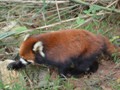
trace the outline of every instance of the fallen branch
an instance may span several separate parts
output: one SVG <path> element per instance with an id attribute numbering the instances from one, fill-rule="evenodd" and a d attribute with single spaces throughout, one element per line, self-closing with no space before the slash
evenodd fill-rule
<path id="1" fill-rule="evenodd" d="M 48 28 L 50 28 L 60 24 L 65 23 L 76 20 L 78 17 L 74 18 L 62 21 L 52 24 L 40 27 L 33 29 L 36 30 Z M 88 14 L 90 15 L 85 15 L 79 17 L 81 18 L 85 18 L 83 19 L 91 17 L 95 14 Z M 108 14 L 110 13 L 108 12 L 104 13 L 97 13 L 96 15 L 98 16 Z M 32 29 L 28 30 L 26 30 L 20 33 L 30 32 L 34 30 Z"/>
<path id="2" fill-rule="evenodd" d="M 79 25 L 78 25 L 75 27 L 73 28 L 79 28 L 80 26 L 84 26 L 88 23 L 92 21 L 94 19 L 91 17 L 86 20 L 85 21 L 85 22 Z"/>
<path id="3" fill-rule="evenodd" d="M 43 26 L 33 29 L 26 30 L 19 33 L 19 34 L 31 32 L 34 30 L 38 30 L 48 28 L 50 28 L 64 23 L 70 22 L 76 20 L 77 20 L 78 17 L 74 18 L 71 19 L 65 20 L 52 24 Z M 79 17 L 84 19 L 92 17 L 94 14 L 88 14 L 90 15 L 85 15 Z M 15 32 L 11 32 L 13 31 L 9 32 L 10 34 L 9 36 L 7 33 L 7 36 L 2 37 L 1 40 L 7 37 L 15 34 Z M 109 14 L 111 12 L 106 12 L 104 13 L 97 13 L 96 16 L 105 15 L 105 14 Z M 84 25 L 88 22 L 92 20 L 93 19 L 88 19 L 85 21 L 86 22 L 80 25 L 79 26 L 79 27 Z M 78 26 L 74 27 L 77 28 L 78 28 Z M 42 31 L 45 32 L 46 32 L 46 31 Z M 47 32 L 48 32 L 49 31 L 47 31 Z"/>
<path id="4" fill-rule="evenodd" d="M 45 2 L 43 1 L 41 1 L 29 0 L 24 1 L 26 0 L 22 1 L 24 0 L 0 0 L 0 2 L 8 2 L 6 3 L 10 2 L 15 3 L 13 2 L 20 3 L 28 3 L 41 4 L 46 3 L 55 4 L 58 3 L 56 4 L 66 3 L 70 1 L 57 1 L 45 0 Z"/>
<path id="5" fill-rule="evenodd" d="M 98 7 L 104 10 L 106 10 L 112 12 L 120 13 L 120 10 L 116 9 L 112 9 L 110 8 L 97 5 L 88 3 L 80 0 L 71 0 L 69 1 L 75 2 L 81 4 L 88 5 L 86 6 L 91 6 L 92 5 L 94 7 Z"/>

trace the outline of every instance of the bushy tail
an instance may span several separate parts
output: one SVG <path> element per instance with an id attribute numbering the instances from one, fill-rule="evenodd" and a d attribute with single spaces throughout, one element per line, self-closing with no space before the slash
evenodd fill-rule
<path id="1" fill-rule="evenodd" d="M 104 37 L 104 39 L 106 47 L 106 52 L 111 56 L 113 55 L 111 54 L 117 53 L 117 54 L 120 59 L 120 47 L 118 47 L 111 43 L 108 38 Z"/>

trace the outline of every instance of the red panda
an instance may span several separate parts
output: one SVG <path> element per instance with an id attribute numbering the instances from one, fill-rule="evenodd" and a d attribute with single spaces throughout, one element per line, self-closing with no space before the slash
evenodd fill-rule
<path id="1" fill-rule="evenodd" d="M 29 63 L 35 63 L 49 65 L 56 67 L 57 67 L 59 73 L 65 75 L 66 75 L 69 73 L 76 73 L 73 71 L 83 72 L 96 71 L 98 67 L 98 58 L 101 54 L 110 55 L 115 52 L 119 50 L 120 52 L 120 49 L 116 47 L 105 37 L 101 35 L 96 35 L 88 31 L 84 30 L 61 30 L 59 31 L 51 32 L 42 34 L 34 35 L 32 35 L 26 38 L 21 45 L 20 48 L 19 54 L 21 58 L 20 59 L 18 62 L 10 63 L 8 66 L 8 68 L 15 69 L 19 69 L 25 66 Z M 70 66 L 72 65 L 73 67 Z"/>

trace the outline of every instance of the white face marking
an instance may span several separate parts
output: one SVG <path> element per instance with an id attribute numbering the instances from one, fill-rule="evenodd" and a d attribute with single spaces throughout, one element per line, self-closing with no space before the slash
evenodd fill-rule
<path id="1" fill-rule="evenodd" d="M 30 34 L 27 34 L 24 39 L 24 41 L 28 39 L 30 36 Z"/>
<path id="2" fill-rule="evenodd" d="M 32 60 L 26 60 L 29 62 L 33 64 L 34 64 L 34 61 Z"/>
<path id="3" fill-rule="evenodd" d="M 29 63 L 27 62 L 22 58 L 20 58 L 20 60 L 22 64 L 27 65 Z"/>
<path id="4" fill-rule="evenodd" d="M 45 54 L 43 52 L 43 46 L 42 42 L 38 41 L 40 42 L 35 43 L 34 48 L 33 46 L 33 51 L 36 51 L 34 52 L 38 51 L 40 51 L 38 52 L 42 55 L 41 56 L 45 57 Z"/>

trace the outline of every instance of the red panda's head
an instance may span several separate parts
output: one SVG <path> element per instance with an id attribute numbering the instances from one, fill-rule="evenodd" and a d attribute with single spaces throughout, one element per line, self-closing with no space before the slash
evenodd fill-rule
<path id="1" fill-rule="evenodd" d="M 20 57 L 20 59 L 23 63 L 25 61 L 34 63 L 35 59 L 35 52 L 38 51 L 40 52 L 43 57 L 45 55 L 42 53 L 43 45 L 42 47 L 42 42 L 38 41 L 38 39 L 34 37 L 29 36 L 29 38 L 27 35 L 27 38 L 25 38 L 20 47 L 19 53 Z"/>
<path id="2" fill-rule="evenodd" d="M 28 36 L 28 34 L 26 38 L 25 36 L 25 38 L 21 45 L 20 46 L 19 53 L 20 59 L 17 61 L 11 62 L 13 63 L 8 64 L 7 68 L 10 69 L 18 70 L 19 69 L 26 66 L 28 64 L 33 63 L 34 64 L 35 63 L 36 55 L 38 52 L 40 56 L 45 57 L 45 54 L 43 52 L 43 48 L 42 41 L 39 41 L 39 37 L 38 39 L 39 35 L 34 35 L 36 36 L 32 35 L 34 36 Z"/>

